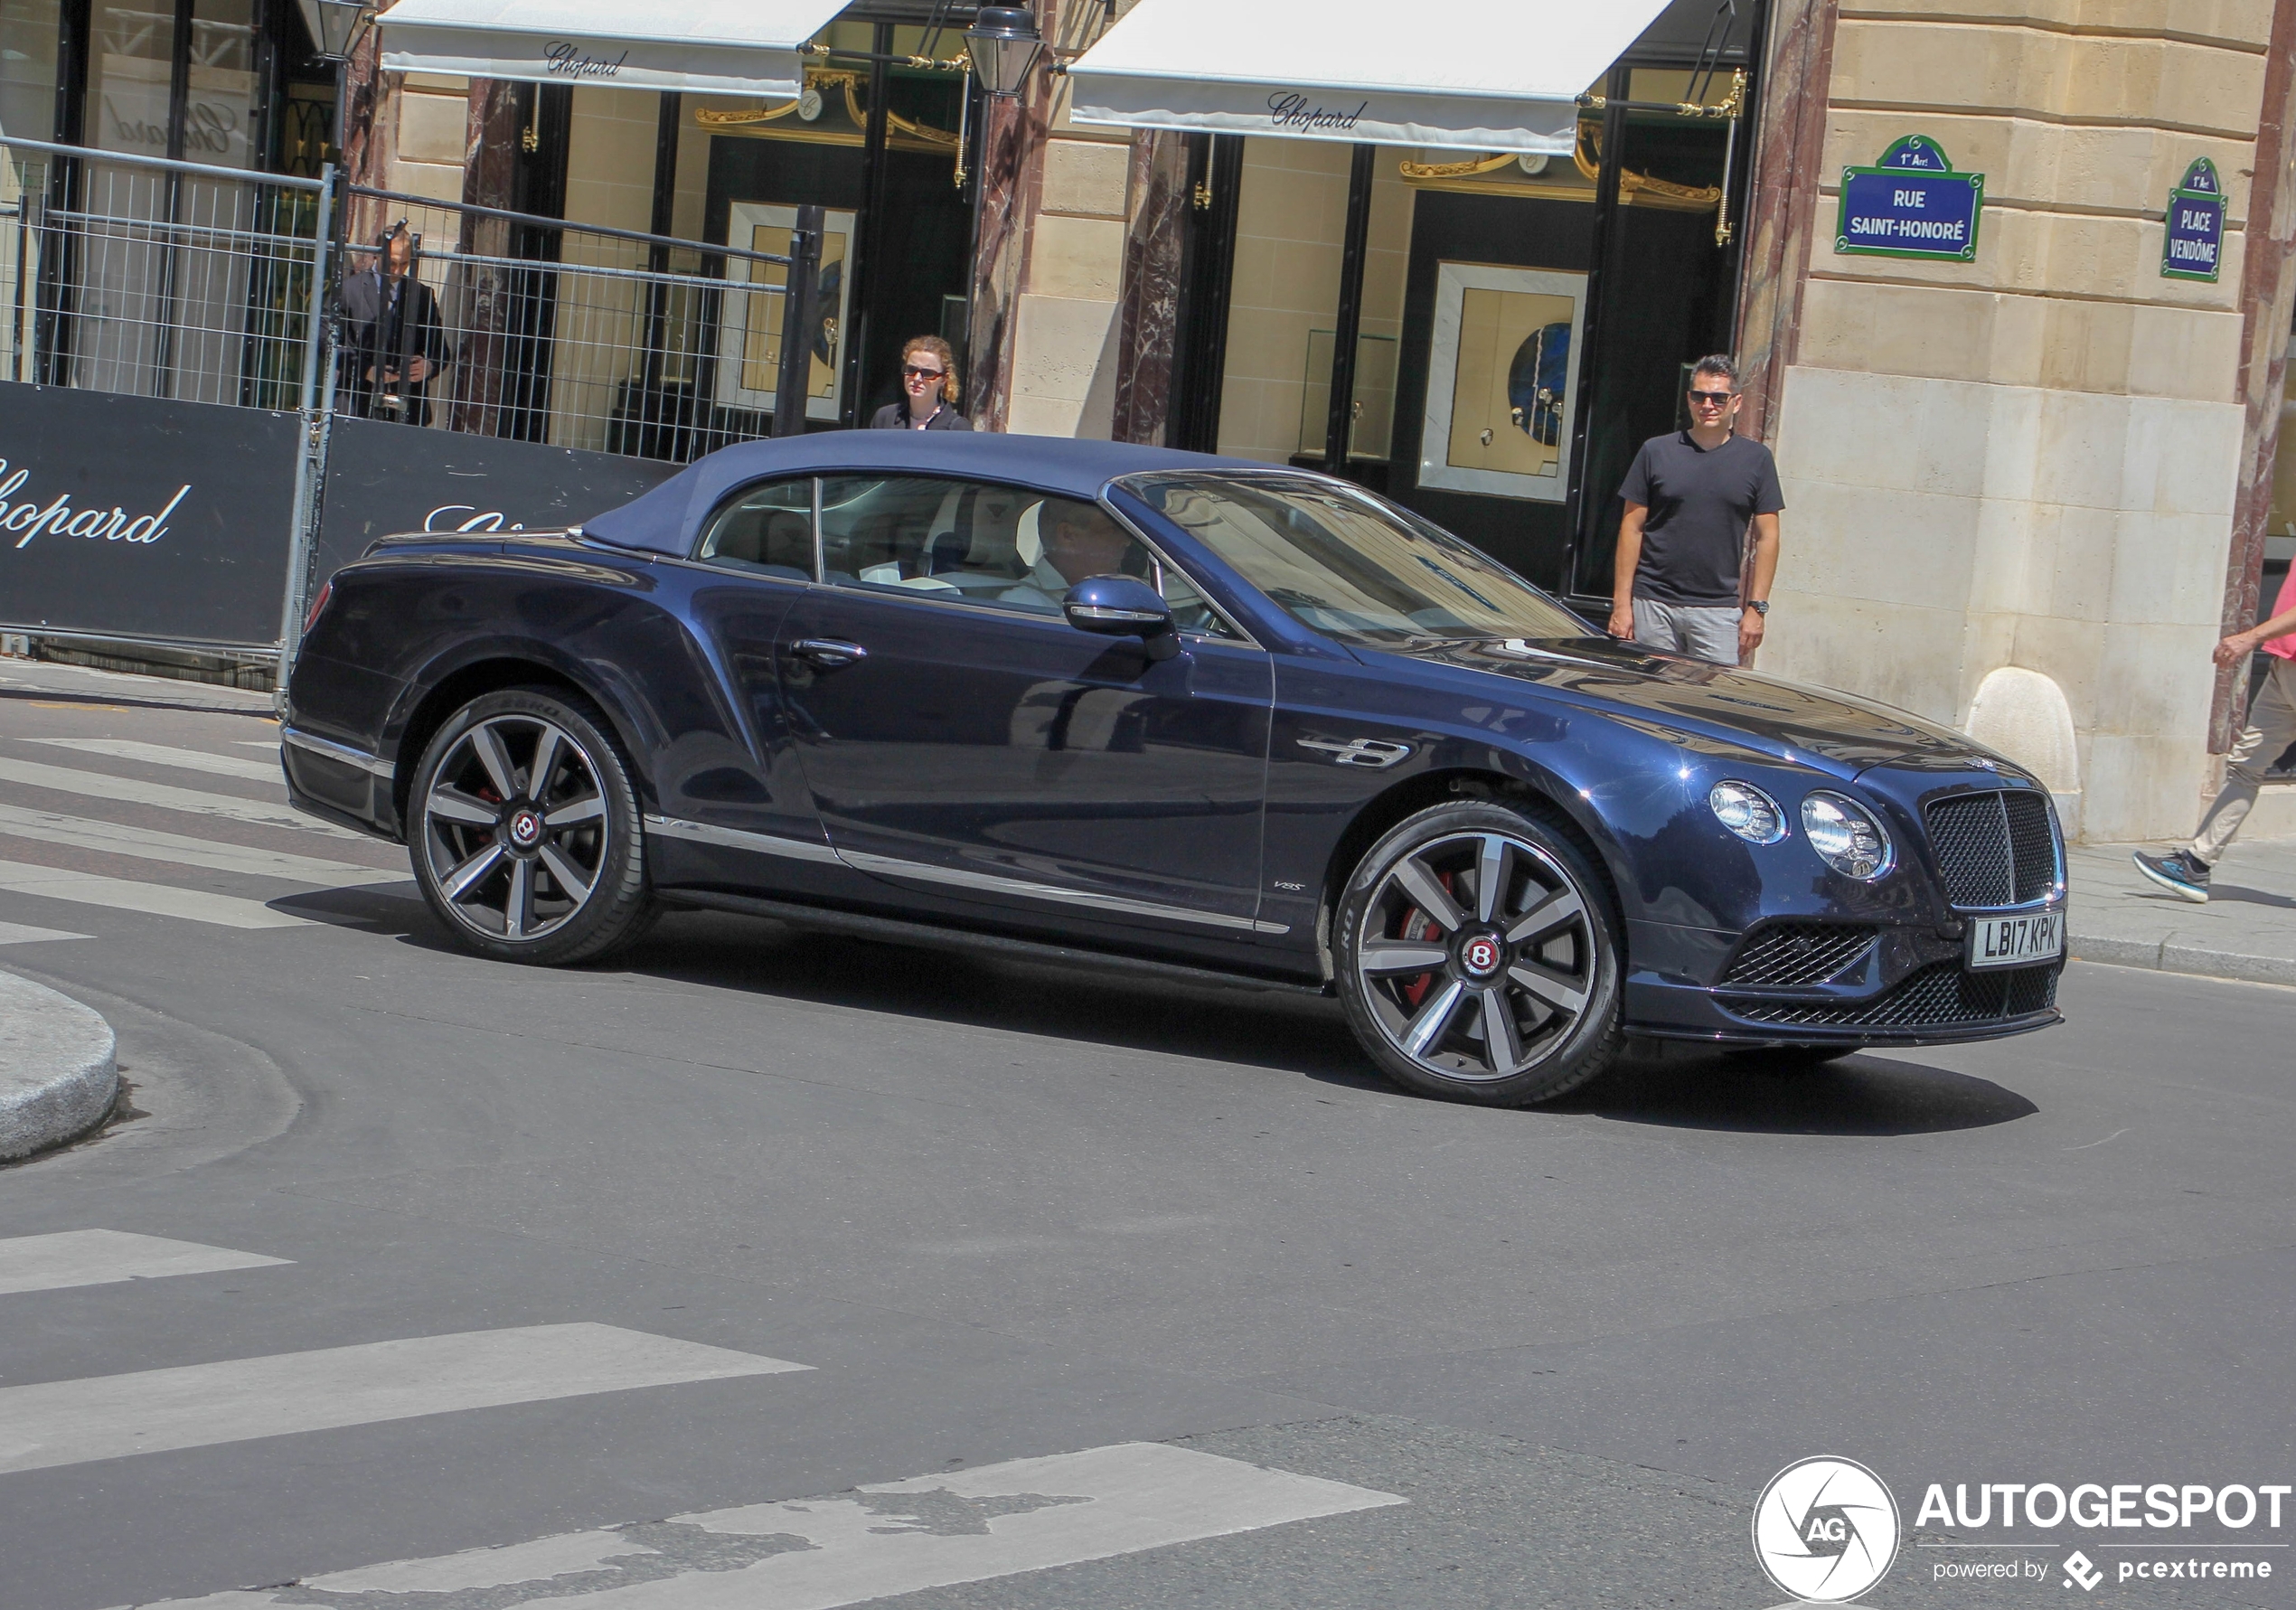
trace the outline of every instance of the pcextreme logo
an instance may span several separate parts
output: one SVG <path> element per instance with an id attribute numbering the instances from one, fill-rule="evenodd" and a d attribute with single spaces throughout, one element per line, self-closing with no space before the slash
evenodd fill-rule
<path id="1" fill-rule="evenodd" d="M 1900 1542 L 1900 1520 L 1894 1496 L 1874 1473 L 1853 1461 L 1822 1455 L 1802 1460 L 1779 1472 L 1764 1488 L 1755 1506 L 1752 1533 L 1757 1560 L 1774 1585 L 1799 1600 L 1821 1604 L 1842 1603 L 1861 1596 L 1883 1579 L 1896 1557 Z"/>

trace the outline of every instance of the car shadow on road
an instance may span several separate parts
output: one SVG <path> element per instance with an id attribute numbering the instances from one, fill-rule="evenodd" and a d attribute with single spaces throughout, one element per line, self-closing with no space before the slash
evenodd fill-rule
<path id="1" fill-rule="evenodd" d="M 1667 1046 L 1620 1059 L 1599 1081 L 1544 1110 L 1588 1114 L 1628 1122 L 1697 1129 L 1801 1135 L 1887 1136 L 1946 1132 L 2006 1124 L 2038 1112 L 2032 1101 L 1990 1080 L 1893 1056 L 1857 1055 L 1815 1067 L 1762 1051 L 1724 1055 L 1702 1048 Z"/>
<path id="2" fill-rule="evenodd" d="M 652 977 L 709 988 L 1267 1069 L 1325 1084 L 1411 1099 L 1386 1082 L 1357 1045 L 1335 1001 L 1289 992 L 1225 988 L 810 930 L 766 919 L 701 911 L 673 912 L 626 956 L 579 971 Z M 1644 1044 L 1580 1093 L 1525 1113 L 1584 1116 L 1657 1125 L 1781 1134 L 1890 1135 L 1943 1132 L 2008 1123 L 2038 1110 L 2022 1097 L 1984 1079 L 1895 1058 L 1860 1056 L 1799 1072 L 1759 1053 L 1726 1057 L 1700 1048 Z M 347 888 L 276 899 L 275 909 L 388 937 L 442 955 L 462 955 L 418 897 Z"/>
<path id="3" fill-rule="evenodd" d="M 757 919 L 685 912 L 670 918 L 621 964 L 633 972 L 696 984 L 1061 1039 L 1264 1067 L 1363 1088 L 1387 1088 L 1361 1055 L 1333 1002 L 1291 992 L 1194 986 L 1181 982 L 793 928 Z"/>

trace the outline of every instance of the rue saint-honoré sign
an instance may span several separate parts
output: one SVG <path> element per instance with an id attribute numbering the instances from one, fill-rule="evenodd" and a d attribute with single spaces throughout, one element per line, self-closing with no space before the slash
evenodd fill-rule
<path id="1" fill-rule="evenodd" d="M 2179 185 L 2170 193 L 2165 215 L 2164 247 L 2160 272 L 2161 277 L 2216 282 L 2220 271 L 2226 202 L 2213 161 L 2202 156 L 2189 165 Z"/>
<path id="2" fill-rule="evenodd" d="M 1954 172 L 1940 146 L 1926 136 L 1910 135 L 1895 141 L 1874 167 L 1847 167 L 1842 171 L 1835 250 L 1837 253 L 1971 262 L 1975 254 L 1984 185 L 1983 174 Z"/>

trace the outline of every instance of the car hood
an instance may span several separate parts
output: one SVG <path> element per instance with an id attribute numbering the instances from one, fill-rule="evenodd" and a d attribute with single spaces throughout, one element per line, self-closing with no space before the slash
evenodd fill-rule
<path id="1" fill-rule="evenodd" d="M 1966 736 L 1884 705 L 1728 667 L 1651 653 L 1605 637 L 1565 640 L 1426 639 L 1362 654 L 1378 653 L 1539 684 L 1622 720 L 1742 746 L 1848 778 L 1877 765 L 1915 769 L 1961 768 L 1988 752 Z"/>

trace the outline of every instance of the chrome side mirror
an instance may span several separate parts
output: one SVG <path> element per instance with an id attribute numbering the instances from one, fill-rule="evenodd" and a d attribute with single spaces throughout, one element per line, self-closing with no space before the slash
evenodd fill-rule
<path id="1" fill-rule="evenodd" d="M 1087 579 L 1070 588 L 1063 599 L 1063 613 L 1073 628 L 1096 635 L 1140 637 L 1151 661 L 1170 660 L 1179 653 L 1180 645 L 1172 614 L 1167 603 L 1155 589 L 1138 579 L 1119 575 L 1104 575 Z"/>

